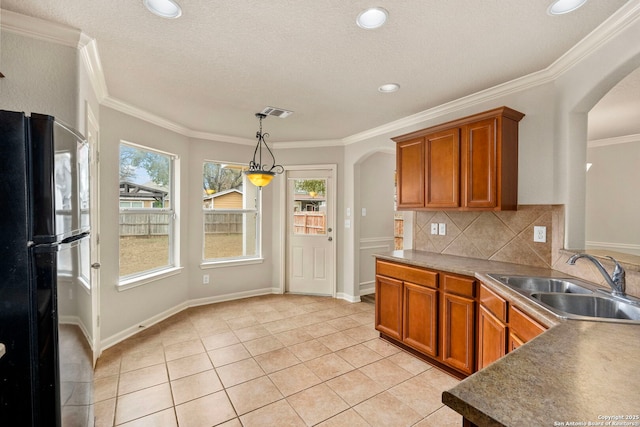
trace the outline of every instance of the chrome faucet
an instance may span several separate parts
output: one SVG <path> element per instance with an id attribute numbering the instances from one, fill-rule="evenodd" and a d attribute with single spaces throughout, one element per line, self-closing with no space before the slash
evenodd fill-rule
<path id="1" fill-rule="evenodd" d="M 586 258 L 593 262 L 603 276 L 605 280 L 612 290 L 612 295 L 617 296 L 625 296 L 625 271 L 617 261 L 613 257 L 607 256 L 610 259 L 615 263 L 614 271 L 610 277 L 608 273 L 601 263 L 593 256 L 586 254 L 576 254 L 567 259 L 567 264 L 571 265 L 575 265 L 576 260 L 582 258 Z"/>

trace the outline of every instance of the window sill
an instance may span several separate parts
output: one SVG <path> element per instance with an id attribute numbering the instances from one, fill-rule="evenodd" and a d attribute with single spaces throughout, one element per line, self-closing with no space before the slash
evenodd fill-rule
<path id="1" fill-rule="evenodd" d="M 260 258 L 240 259 L 236 259 L 220 261 L 207 261 L 200 264 L 200 269 L 207 269 L 227 267 L 236 266 L 256 264 L 260 264 L 264 262 L 264 258 Z"/>
<path id="2" fill-rule="evenodd" d="M 158 280 L 176 275 L 181 273 L 184 267 L 172 267 L 174 268 L 165 269 L 155 272 L 140 276 L 119 281 L 118 285 L 116 287 L 118 291 L 122 291 L 126 290 L 150 283 Z"/>

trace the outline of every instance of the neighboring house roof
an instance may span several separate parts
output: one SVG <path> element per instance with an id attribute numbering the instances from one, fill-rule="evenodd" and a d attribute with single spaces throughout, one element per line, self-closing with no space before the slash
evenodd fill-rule
<path id="1" fill-rule="evenodd" d="M 205 197 L 204 195 L 203 200 L 209 200 L 213 199 L 232 193 L 237 193 L 241 195 L 243 194 L 240 190 L 236 189 L 227 189 L 229 190 L 225 190 L 211 194 L 206 194 L 205 192 Z"/>
<path id="2" fill-rule="evenodd" d="M 119 195 L 120 199 L 151 199 L 161 201 L 167 198 L 168 191 L 159 186 L 152 184 L 147 184 L 143 185 L 127 181 L 120 181 L 120 193 Z"/>

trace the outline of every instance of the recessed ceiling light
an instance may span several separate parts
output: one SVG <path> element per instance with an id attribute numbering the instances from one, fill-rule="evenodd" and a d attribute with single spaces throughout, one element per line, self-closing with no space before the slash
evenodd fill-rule
<path id="1" fill-rule="evenodd" d="M 148 10 L 157 15 L 161 17 L 166 18 L 172 19 L 180 17 L 182 13 L 181 7 L 173 0 L 143 0 L 145 6 Z"/>
<path id="2" fill-rule="evenodd" d="M 398 91 L 400 87 L 400 85 L 396 83 L 388 83 L 381 85 L 378 89 L 378 91 L 384 93 L 392 93 Z"/>
<path id="3" fill-rule="evenodd" d="M 383 8 L 379 7 L 371 8 L 365 10 L 358 15 L 356 22 L 358 26 L 364 29 L 375 29 L 381 27 L 386 21 L 388 16 L 388 12 Z"/>
<path id="4" fill-rule="evenodd" d="M 588 0 L 555 0 L 549 7 L 547 12 L 551 15 L 559 15 L 568 13 L 573 11 L 577 9 L 583 5 Z"/>

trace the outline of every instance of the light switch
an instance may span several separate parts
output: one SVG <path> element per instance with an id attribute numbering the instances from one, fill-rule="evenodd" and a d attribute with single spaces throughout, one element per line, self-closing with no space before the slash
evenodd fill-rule
<path id="1" fill-rule="evenodd" d="M 361 211 L 362 218 L 363 217 L 365 217 L 367 213 L 366 208 L 362 208 Z"/>
<path id="2" fill-rule="evenodd" d="M 350 217 L 351 213 L 351 209 L 350 208 L 346 208 L 346 216 L 349 217 Z"/>
<path id="3" fill-rule="evenodd" d="M 346 219 L 344 225 L 345 223 L 345 228 L 349 229 L 351 226 L 351 221 L 348 219 Z"/>

